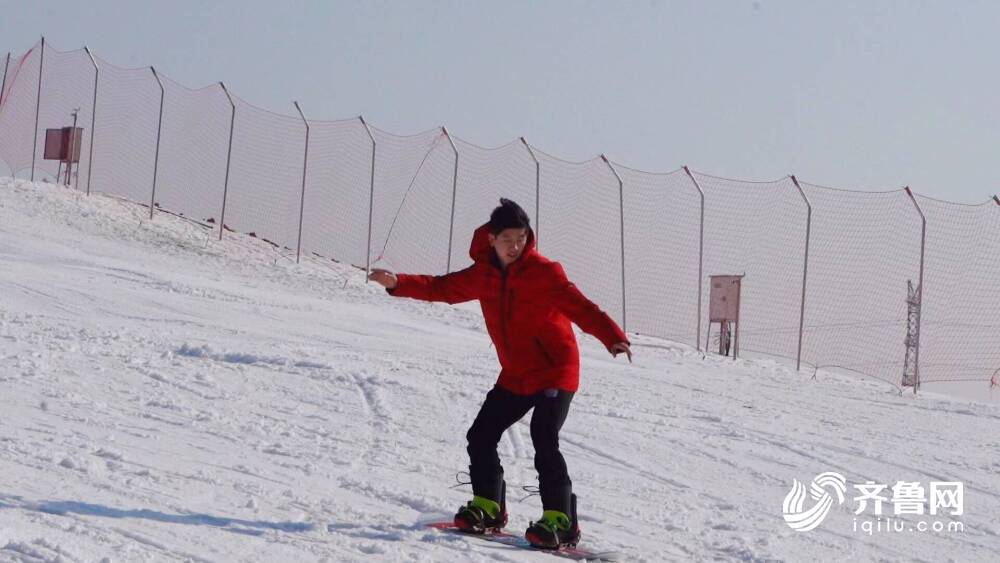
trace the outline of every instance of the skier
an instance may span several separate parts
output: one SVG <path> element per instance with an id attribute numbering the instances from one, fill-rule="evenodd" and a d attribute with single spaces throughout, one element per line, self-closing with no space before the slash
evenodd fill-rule
<path id="1" fill-rule="evenodd" d="M 553 549 L 578 543 L 580 536 L 572 485 L 557 438 L 579 384 L 579 353 L 571 322 L 600 340 L 614 357 L 624 352 L 631 363 L 630 344 L 622 329 L 569 281 L 561 265 L 542 256 L 537 250 L 526 212 L 513 201 L 501 199 L 487 223 L 475 230 L 469 254 L 475 263 L 466 269 L 441 276 L 398 274 L 375 268 L 368 278 L 382 285 L 392 296 L 453 303 L 479 299 L 489 335 L 495 345 L 502 370 L 467 434 L 470 475 L 474 498 L 455 514 L 455 527 L 474 534 L 501 530 L 507 521 L 503 472 L 496 448 L 505 430 L 534 408 L 530 426 L 543 510 L 542 518 L 532 523 L 524 535 L 533 546 Z"/>

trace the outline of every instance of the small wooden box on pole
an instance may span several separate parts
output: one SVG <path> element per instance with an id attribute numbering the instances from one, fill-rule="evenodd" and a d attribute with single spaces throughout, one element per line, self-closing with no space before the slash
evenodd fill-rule
<path id="1" fill-rule="evenodd" d="M 739 355 L 739 334 L 741 283 L 745 275 L 716 275 L 710 276 L 709 322 L 708 334 L 710 338 L 712 323 L 720 323 L 719 354 L 727 357 L 731 351 L 734 359 Z"/>
<path id="2" fill-rule="evenodd" d="M 72 165 L 80 162 L 83 129 L 78 127 L 62 127 L 64 128 L 47 129 L 45 138 L 44 159 L 49 160 L 56 160 L 60 162 L 60 169 L 62 164 L 66 164 L 66 176 L 64 184 L 70 185 L 72 178 Z"/>

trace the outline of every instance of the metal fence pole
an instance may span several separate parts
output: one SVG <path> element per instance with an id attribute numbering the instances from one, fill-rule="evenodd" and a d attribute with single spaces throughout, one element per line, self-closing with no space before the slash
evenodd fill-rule
<path id="1" fill-rule="evenodd" d="M 696 350 L 701 351 L 700 345 L 702 298 L 703 300 L 703 282 L 702 284 L 703 270 L 704 236 L 705 195 L 703 190 L 700 185 L 687 166 L 682 167 L 699 193 L 700 197 L 700 222 L 699 245 L 698 293 Z M 706 350 L 709 342 L 706 339 Z"/>
<path id="2" fill-rule="evenodd" d="M 225 215 L 228 191 L 228 184 L 229 180 L 234 131 L 236 106 L 224 83 L 220 81 L 219 83 L 231 106 L 231 119 L 227 153 L 227 158 L 224 185 L 224 189 L 222 206 L 219 223 L 219 240 L 222 240 L 225 227 Z"/>
<path id="3" fill-rule="evenodd" d="M 810 202 L 800 185 L 795 176 L 791 174 L 790 178 L 802 197 L 807 206 L 807 215 L 806 240 L 803 270 L 802 293 L 800 308 L 800 321 L 798 341 L 797 366 L 797 371 L 800 370 L 802 356 L 804 325 L 804 312 L 806 297 L 806 286 L 807 282 L 811 232 L 811 222 L 812 210 Z"/>
<path id="4" fill-rule="evenodd" d="M 76 139 L 75 130 L 77 129 L 79 108 L 78 106 L 72 113 L 73 121 L 71 129 L 70 137 L 68 141 L 68 159 L 66 171 L 66 180 L 64 186 L 76 189 L 76 184 L 73 183 L 72 173 L 73 171 L 73 162 L 76 149 Z M 79 170 L 77 170 L 77 174 L 79 175 Z"/>
<path id="5" fill-rule="evenodd" d="M 0 111 L 2 111 L 3 105 L 4 96 L 4 92 L 6 87 L 6 82 L 7 74 L 9 66 L 11 54 L 7 52 L 4 72 L 2 82 L 0 82 Z M 9 171 L 12 175 L 14 174 L 13 170 Z"/>
<path id="6" fill-rule="evenodd" d="M 33 142 L 33 152 L 31 169 L 30 174 L 30 181 L 34 181 L 35 166 L 37 153 L 37 142 L 39 121 L 40 109 L 40 102 L 42 83 L 45 43 L 45 39 L 42 35 L 41 42 L 40 62 L 37 95 L 36 100 L 36 111 Z"/>
<path id="7" fill-rule="evenodd" d="M 155 198 L 158 169 L 158 163 L 162 126 L 163 109 L 164 105 L 165 91 L 162 83 L 159 78 L 155 68 L 151 66 L 150 68 L 161 90 L 161 95 L 160 104 L 156 146 L 154 160 L 154 170 L 150 208 L 150 220 L 153 219 L 155 204 Z"/>
<path id="8" fill-rule="evenodd" d="M 300 212 L 298 232 L 296 263 L 300 262 L 304 209 L 304 200 L 306 184 L 307 168 L 309 143 L 310 129 L 309 125 L 297 101 L 293 101 L 294 105 L 301 117 L 306 128 L 305 147 L 303 162 L 302 185 L 300 203 Z"/>
<path id="9" fill-rule="evenodd" d="M 926 232 L 926 218 L 908 185 L 905 190 L 915 207 L 921 218 L 922 224 L 920 262 L 919 282 L 918 295 L 920 306 L 920 313 L 917 318 L 917 339 L 915 355 L 915 372 L 914 393 L 916 393 L 920 385 L 920 365 L 919 361 L 920 349 L 920 345 L 921 325 L 924 301 L 923 299 Z"/>
<path id="10" fill-rule="evenodd" d="M 453 150 L 454 154 L 453 188 L 451 206 L 451 210 L 448 245 L 448 253 L 446 273 L 450 273 L 454 225 L 457 190 L 457 178 L 459 159 L 459 153 L 456 146 L 446 128 L 442 125 L 442 130 Z"/>
<path id="11" fill-rule="evenodd" d="M 375 173 L 376 151 L 377 143 L 372 133 L 371 129 L 362 116 L 359 115 L 359 120 L 364 127 L 371 141 L 372 151 L 370 178 L 370 188 L 369 209 L 367 243 L 365 254 L 366 256 L 366 284 L 367 282 L 367 277 L 371 272 L 371 262 L 370 257 L 373 220 L 374 190 Z"/>
<path id="12" fill-rule="evenodd" d="M 626 301 L 626 277 L 624 216 L 623 180 L 609 160 L 603 153 L 599 156 L 603 160 L 617 180 L 619 189 L 620 230 L 622 295 L 622 327 L 623 331 L 627 332 Z"/>
<path id="13" fill-rule="evenodd" d="M 94 90 L 92 109 L 92 118 L 88 162 L 87 188 L 86 192 L 89 197 L 90 194 L 90 186 L 91 182 L 93 158 L 95 134 L 96 122 L 96 113 L 98 90 L 99 68 L 95 58 L 87 46 L 83 48 L 90 58 L 95 69 Z"/>
<path id="14" fill-rule="evenodd" d="M 0 107 L 2 107 L 3 97 L 6 85 L 6 79 L 9 66 L 11 53 L 7 52 L 4 73 L 2 82 L 0 82 Z"/>
<path id="15" fill-rule="evenodd" d="M 540 248 L 540 222 L 539 218 L 540 206 L 540 164 L 529 144 L 528 144 L 523 136 L 519 138 L 535 164 L 536 188 L 536 196 L 535 201 L 536 205 L 535 212 L 535 227 L 534 231 L 536 248 Z"/>

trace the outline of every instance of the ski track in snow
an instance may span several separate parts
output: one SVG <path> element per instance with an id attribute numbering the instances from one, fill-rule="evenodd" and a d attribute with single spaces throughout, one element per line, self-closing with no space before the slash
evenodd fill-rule
<path id="1" fill-rule="evenodd" d="M 354 268 L 308 257 L 300 264 L 259 240 L 230 232 L 219 242 L 210 231 L 162 212 L 151 222 L 135 204 L 47 185 L 0 178 L 0 466 L 0 561 L 551 561 L 551 557 L 428 530 L 421 522 L 450 514 L 471 495 L 468 487 L 454 487 L 454 474 L 466 470 L 465 435 L 499 369 L 477 307 L 430 304 L 391 298 Z M 877 383 L 823 372 L 814 380 L 777 360 L 706 357 L 684 345 L 637 336 L 635 364 L 612 360 L 593 338 L 581 334 L 582 381 L 561 438 L 579 502 L 585 547 L 596 551 L 619 550 L 628 561 L 992 560 L 1000 550 L 1000 411 L 996 405 L 934 395 L 902 396 Z M 851 530 L 854 505 L 835 506 L 825 523 L 810 533 L 793 532 L 782 520 L 781 504 L 794 478 L 806 483 L 823 471 L 839 471 L 849 482 L 964 481 L 966 489 L 965 533 L 866 535 Z M 505 466 L 512 531 L 518 532 L 541 513 L 540 499 L 520 490 L 536 484 L 528 417 L 505 432 L 499 450 Z"/>

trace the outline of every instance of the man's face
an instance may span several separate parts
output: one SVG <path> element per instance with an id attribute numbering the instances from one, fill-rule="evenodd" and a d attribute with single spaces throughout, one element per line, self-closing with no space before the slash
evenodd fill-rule
<path id="1" fill-rule="evenodd" d="M 523 252 L 526 246 L 528 238 L 528 229 L 525 228 L 517 229 L 512 228 L 501 231 L 498 235 L 489 234 L 490 245 L 495 249 L 496 255 L 505 268 L 519 258 Z"/>

